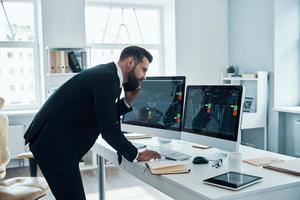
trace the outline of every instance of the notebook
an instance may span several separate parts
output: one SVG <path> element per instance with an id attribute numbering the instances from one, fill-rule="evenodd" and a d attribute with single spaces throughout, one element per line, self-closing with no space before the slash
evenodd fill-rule
<path id="1" fill-rule="evenodd" d="M 146 167 L 150 169 L 151 174 L 156 175 L 171 174 L 175 174 L 188 173 L 190 170 L 186 165 L 184 162 L 178 161 L 171 161 L 161 160 L 157 160 L 155 161 L 147 162 L 145 163 Z"/>
<path id="2" fill-rule="evenodd" d="M 151 138 L 152 136 L 148 134 L 142 133 L 125 133 L 124 135 L 128 140 L 139 139 Z"/>
<path id="3" fill-rule="evenodd" d="M 279 159 L 272 157 L 263 157 L 259 158 L 251 159 L 243 160 L 243 162 L 256 166 L 261 166 L 269 164 L 280 163 L 278 162 L 283 162 L 284 160 Z"/>
<path id="4" fill-rule="evenodd" d="M 300 176 L 300 159 L 292 159 L 294 160 L 290 160 L 278 163 L 272 164 L 270 164 L 262 167 L 269 169 L 277 171 L 286 173 L 297 176 Z"/>

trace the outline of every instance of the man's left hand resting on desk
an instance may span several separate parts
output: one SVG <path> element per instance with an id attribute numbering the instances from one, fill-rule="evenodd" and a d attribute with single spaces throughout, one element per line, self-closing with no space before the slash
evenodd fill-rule
<path id="1" fill-rule="evenodd" d="M 146 151 L 139 152 L 137 158 L 136 157 L 137 161 L 147 161 L 153 159 L 160 159 L 161 157 L 159 153 L 155 151 L 149 150 L 144 150 Z"/>

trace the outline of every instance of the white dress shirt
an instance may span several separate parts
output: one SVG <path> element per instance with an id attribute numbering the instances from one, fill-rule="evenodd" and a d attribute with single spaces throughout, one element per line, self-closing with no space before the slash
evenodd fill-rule
<path id="1" fill-rule="evenodd" d="M 118 63 L 116 61 L 115 64 L 117 68 L 117 72 L 120 82 L 120 87 L 121 89 L 123 85 L 121 84 L 123 84 L 123 80 L 124 80 L 122 71 Z M 124 97 L 124 102 L 127 107 L 130 108 L 131 106 L 126 100 Z"/>

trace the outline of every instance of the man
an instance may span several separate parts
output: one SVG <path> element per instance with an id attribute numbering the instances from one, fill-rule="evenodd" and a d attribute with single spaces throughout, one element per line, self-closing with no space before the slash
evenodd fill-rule
<path id="1" fill-rule="evenodd" d="M 79 169 L 79 161 L 88 151 L 93 145 L 100 134 L 118 153 L 130 161 L 136 160 L 143 161 L 160 158 L 160 155 L 154 151 L 148 150 L 138 153 L 137 149 L 126 139 L 120 129 L 120 116 L 132 110 L 130 105 L 139 92 L 140 82 L 145 79 L 149 64 L 152 60 L 151 54 L 144 49 L 136 46 L 131 46 L 124 49 L 121 53 L 118 63 L 111 63 L 100 65 L 84 71 L 75 76 L 65 83 L 49 98 L 35 117 L 24 136 L 26 144 L 29 143 L 30 148 L 56 199 L 61 200 L 84 200 L 85 196 Z M 123 99 L 119 100 L 122 85 L 124 86 L 125 96 Z"/>

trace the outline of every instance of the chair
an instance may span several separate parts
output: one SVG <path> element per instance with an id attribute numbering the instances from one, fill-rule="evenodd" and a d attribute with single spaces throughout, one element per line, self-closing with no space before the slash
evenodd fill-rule
<path id="1" fill-rule="evenodd" d="M 47 183 L 43 177 L 18 177 L 9 179 L 0 181 L 0 199 L 7 200 L 35 200 L 40 198 L 44 196 L 49 189 Z M 9 161 L 9 152 L 7 146 L 8 122 L 8 117 L 4 114 L 0 113 L 0 180 L 4 178 L 6 174 L 6 166 Z M 29 152 L 29 153 L 18 154 L 18 158 L 28 158 L 30 163 L 30 172 L 31 176 L 37 176 L 37 166 L 33 159 L 33 155 Z M 0 111 L 4 104 L 4 99 L 0 97 Z"/>

